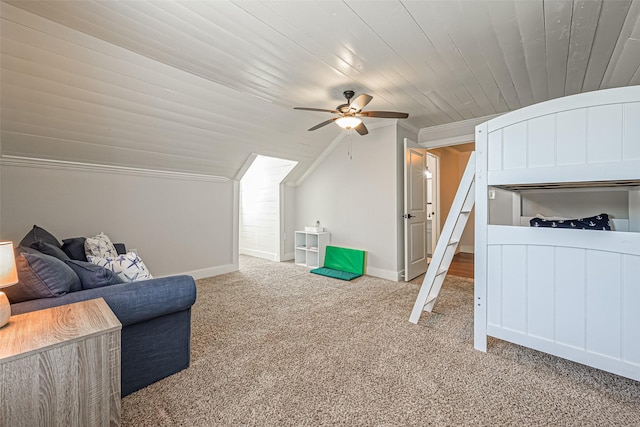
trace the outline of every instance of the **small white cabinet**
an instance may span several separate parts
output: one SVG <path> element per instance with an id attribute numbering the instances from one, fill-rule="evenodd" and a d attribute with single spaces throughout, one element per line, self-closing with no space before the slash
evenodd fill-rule
<path id="1" fill-rule="evenodd" d="M 330 233 L 326 232 L 315 232 L 295 231 L 295 264 L 313 268 L 317 268 L 324 265 L 324 258 L 326 246 L 330 243 Z"/>

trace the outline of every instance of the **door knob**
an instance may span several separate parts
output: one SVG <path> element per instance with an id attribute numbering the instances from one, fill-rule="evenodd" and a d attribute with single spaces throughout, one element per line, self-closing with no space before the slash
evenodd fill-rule
<path id="1" fill-rule="evenodd" d="M 415 216 L 410 214 L 406 214 L 402 216 L 404 217 L 402 218 L 409 219 L 413 217 L 415 217 Z"/>

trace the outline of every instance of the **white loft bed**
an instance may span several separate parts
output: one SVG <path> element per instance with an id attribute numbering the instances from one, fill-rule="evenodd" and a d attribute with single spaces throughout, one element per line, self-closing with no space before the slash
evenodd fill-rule
<path id="1" fill-rule="evenodd" d="M 586 93 L 548 101 L 505 114 L 476 127 L 476 161 L 474 343 L 476 350 L 487 351 L 487 335 L 519 344 L 640 381 L 640 85 Z M 522 214 L 523 201 L 531 191 L 540 194 L 583 192 L 586 198 L 591 191 L 623 191 L 627 212 L 614 223 L 614 231 L 538 228 L 526 226 L 532 213 Z M 511 222 L 498 225 L 491 223 L 489 190 L 511 191 Z M 575 217 L 594 215 L 593 211 Z"/>

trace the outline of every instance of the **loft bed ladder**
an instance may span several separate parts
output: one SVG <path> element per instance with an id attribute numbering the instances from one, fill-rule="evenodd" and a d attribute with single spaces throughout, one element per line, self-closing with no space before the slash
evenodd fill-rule
<path id="1" fill-rule="evenodd" d="M 431 312 L 439 293 L 449 268 L 475 201 L 475 192 L 474 188 L 475 178 L 476 154 L 474 150 L 471 154 L 441 234 L 436 246 L 433 257 L 429 265 L 409 319 L 411 323 L 417 324 L 423 311 Z"/>

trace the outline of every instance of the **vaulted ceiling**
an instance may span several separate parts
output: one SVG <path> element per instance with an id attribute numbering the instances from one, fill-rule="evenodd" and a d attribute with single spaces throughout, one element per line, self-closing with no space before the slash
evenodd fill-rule
<path id="1" fill-rule="evenodd" d="M 310 133 L 305 130 L 331 116 L 325 113 L 292 110 L 295 105 L 333 109 L 344 101 L 341 93 L 348 88 L 375 97 L 367 109 L 409 112 L 408 126 L 418 129 L 502 113 L 553 98 L 605 88 L 640 84 L 640 0 L 406 1 L 108 1 L 2 1 L 1 6 L 1 130 L 3 154 L 209 174 L 233 178 L 252 153 L 299 161 L 293 177 L 300 176 L 343 130 L 332 124 Z M 354 143 L 366 144 L 366 137 L 354 135 Z"/>

